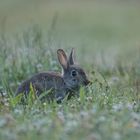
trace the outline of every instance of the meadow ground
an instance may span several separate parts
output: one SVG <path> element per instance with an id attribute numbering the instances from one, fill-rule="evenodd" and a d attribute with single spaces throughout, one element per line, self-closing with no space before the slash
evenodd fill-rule
<path id="1" fill-rule="evenodd" d="M 85 0 L 67 1 L 61 0 L 57 1 L 41 0 L 28 0 L 23 1 L 19 0 L 0 0 L 0 88 L 0 139 L 3 140 L 28 140 L 32 139 L 36 140 L 40 139 L 57 140 L 125 140 L 139 140 L 140 136 L 140 25 L 140 2 L 136 0 L 132 1 L 107 0 L 105 1 Z M 69 52 L 72 47 L 76 49 L 76 58 L 78 62 L 87 72 L 89 77 L 93 84 L 88 87 L 86 91 L 81 89 L 79 98 L 74 98 L 69 101 L 65 101 L 61 104 L 52 103 L 50 104 L 37 101 L 32 102 L 32 97 L 27 106 L 18 105 L 18 97 L 14 97 L 15 91 L 18 85 L 25 79 L 38 72 L 50 70 L 56 71 L 60 71 L 60 67 L 56 55 L 56 49 L 62 48 Z"/>

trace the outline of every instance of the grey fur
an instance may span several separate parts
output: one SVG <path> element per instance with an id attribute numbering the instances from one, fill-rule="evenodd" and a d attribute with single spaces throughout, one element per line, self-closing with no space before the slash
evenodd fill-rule
<path id="1" fill-rule="evenodd" d="M 76 91 L 78 91 L 80 87 L 80 86 L 84 85 L 85 86 L 89 84 L 90 82 L 87 78 L 87 77 L 83 69 L 76 65 L 75 64 L 73 56 L 74 50 L 73 48 L 70 54 L 69 58 L 68 60 L 66 54 L 62 49 L 58 49 L 57 52 L 58 59 L 62 67 L 63 71 L 63 73 L 62 74 L 53 72 L 49 72 L 39 73 L 26 80 L 19 86 L 17 90 L 16 95 L 21 94 L 25 95 L 27 97 L 30 91 L 30 86 L 31 84 L 37 96 L 39 96 L 43 93 L 50 90 L 52 91 L 52 93 L 47 95 L 46 97 L 48 101 L 53 100 L 55 99 L 57 102 L 61 102 L 67 95 L 69 99 L 70 98 L 76 94 Z"/>

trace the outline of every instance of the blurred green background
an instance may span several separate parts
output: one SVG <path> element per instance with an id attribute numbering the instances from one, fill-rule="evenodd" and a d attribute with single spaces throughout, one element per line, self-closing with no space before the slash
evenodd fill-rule
<path id="1" fill-rule="evenodd" d="M 139 17 L 140 9 L 140 5 L 139 1 L 123 1 L 115 0 L 111 1 L 107 0 L 103 1 L 91 0 L 85 0 L 80 1 L 78 0 L 74 1 L 62 0 L 39 0 L 41 1 L 33 0 L 6 0 L 0 2 L 0 18 L 1 28 L 3 28 L 3 21 L 5 25 L 5 30 L 8 32 L 14 32 L 25 28 L 31 24 L 37 24 L 45 31 L 49 29 L 52 23 L 53 16 L 56 16 L 57 20 L 55 24 L 56 36 L 58 38 L 65 41 L 65 39 L 70 42 L 73 41 L 84 43 L 90 42 L 95 43 L 105 43 L 104 47 L 107 42 L 113 43 L 118 43 L 127 42 L 123 45 L 133 45 L 139 40 L 140 32 L 140 27 L 139 29 L 140 21 L 140 15 Z"/>
<path id="2" fill-rule="evenodd" d="M 120 1 L 120 0 L 84 0 L 69 1 L 67 0 L 23 0 L 6 0 L 4 1 L 0 0 L 0 26 L 1 32 L 5 32 L 12 36 L 14 33 L 21 32 L 29 27 L 34 25 L 38 25 L 44 33 L 48 33 L 52 29 L 51 34 L 55 41 L 59 42 L 61 48 L 61 44 L 67 47 L 75 47 L 86 48 L 85 54 L 87 59 L 86 61 L 91 61 L 87 56 L 95 56 L 98 52 L 98 50 L 103 50 L 111 55 L 115 56 L 118 52 L 118 50 L 120 54 L 124 48 L 126 52 L 129 48 L 132 51 L 133 48 L 139 47 L 140 41 L 140 27 L 139 29 L 140 21 L 140 2 L 136 0 L 133 1 L 127 0 Z"/>

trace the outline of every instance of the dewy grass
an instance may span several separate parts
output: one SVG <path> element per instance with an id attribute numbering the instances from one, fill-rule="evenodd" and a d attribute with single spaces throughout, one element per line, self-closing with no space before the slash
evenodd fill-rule
<path id="1" fill-rule="evenodd" d="M 107 68 L 105 71 L 100 68 L 94 72 L 90 72 L 89 75 L 94 83 L 85 89 L 81 88 L 79 94 L 79 98 L 77 97 L 73 98 L 69 101 L 65 101 L 58 105 L 56 102 L 49 103 L 45 102 L 40 102 L 36 96 L 33 89 L 31 84 L 31 90 L 27 99 L 28 103 L 22 107 L 22 105 L 18 103 L 21 98 L 21 96 L 14 97 L 14 92 L 19 83 L 27 77 L 31 75 L 36 72 L 39 72 L 39 70 L 35 70 L 37 64 L 41 64 L 41 69 L 54 69 L 56 63 L 51 64 L 54 59 L 50 54 L 49 58 L 45 56 L 39 54 L 42 54 L 42 50 L 33 46 L 27 47 L 23 45 L 22 47 L 15 47 L 20 54 L 15 54 L 16 59 L 12 57 L 8 60 L 7 56 L 13 54 L 14 54 L 15 49 L 9 51 L 8 48 L 4 54 L 7 61 L 13 62 L 13 58 L 16 64 L 12 65 L 8 62 L 5 67 L 6 67 L 6 71 L 2 68 L 1 69 L 1 80 L 2 90 L 1 92 L 5 91 L 9 96 L 0 99 L 4 100 L 8 99 L 8 101 L 1 102 L 0 119 L 0 139 L 10 139 L 11 135 L 16 139 L 40 139 L 70 139 L 93 139 L 91 138 L 101 139 L 103 138 L 107 140 L 116 138 L 129 140 L 130 139 L 139 139 L 139 133 L 138 129 L 140 125 L 139 122 L 140 103 L 139 102 L 139 90 L 138 85 L 135 85 L 136 82 L 139 82 L 138 73 L 133 71 L 137 70 L 137 66 L 135 64 L 135 70 L 131 66 L 127 68 L 120 64 L 118 64 L 113 71 L 113 69 Z M 2 67 L 5 61 L 1 60 L 1 67 Z M 32 51 L 35 53 L 29 53 L 28 51 Z M 106 73 L 107 70 L 108 69 L 110 73 Z M 29 63 L 27 59 L 31 60 Z M 23 49 L 23 52 L 19 52 Z M 43 67 L 47 65 L 47 68 Z M 12 133 L 8 132 L 12 130 Z"/>

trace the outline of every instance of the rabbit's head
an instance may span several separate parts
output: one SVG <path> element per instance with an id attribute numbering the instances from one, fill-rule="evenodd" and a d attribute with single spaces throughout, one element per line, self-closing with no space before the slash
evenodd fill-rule
<path id="1" fill-rule="evenodd" d="M 80 87 L 80 86 L 84 85 L 85 86 L 89 84 L 90 82 L 87 77 L 85 72 L 82 68 L 75 64 L 74 57 L 74 49 L 72 49 L 70 55 L 68 59 L 67 56 L 65 52 L 61 49 L 58 49 L 57 53 L 58 57 L 58 59 L 62 67 L 63 72 L 62 73 L 62 74 L 66 87 L 71 90 L 79 89 Z"/>

